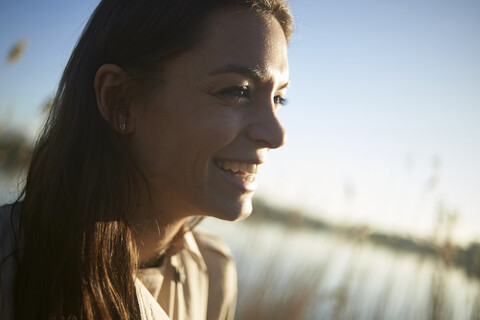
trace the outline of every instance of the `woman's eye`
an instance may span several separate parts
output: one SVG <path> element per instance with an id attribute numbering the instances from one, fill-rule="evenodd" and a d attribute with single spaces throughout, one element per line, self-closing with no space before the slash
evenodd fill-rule
<path id="1" fill-rule="evenodd" d="M 239 100 L 243 100 L 246 99 L 250 100 L 251 97 L 249 88 L 246 86 L 237 86 L 233 87 L 227 88 L 221 91 L 221 94 L 224 95 L 233 97 Z"/>
<path id="2" fill-rule="evenodd" d="M 288 99 L 286 99 L 281 96 L 278 95 L 274 97 L 274 103 L 278 105 L 286 105 L 288 101 L 286 100 Z"/>

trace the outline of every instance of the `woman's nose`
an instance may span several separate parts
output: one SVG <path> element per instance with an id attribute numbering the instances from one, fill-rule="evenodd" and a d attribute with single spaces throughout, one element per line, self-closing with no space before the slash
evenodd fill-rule
<path id="1" fill-rule="evenodd" d="M 271 149 L 281 148 L 286 143 L 286 132 L 278 117 L 276 107 L 273 102 L 268 105 L 258 106 L 260 105 L 253 106 L 252 111 L 252 120 L 247 129 L 247 136 L 252 140 L 259 142 L 262 146 Z"/>

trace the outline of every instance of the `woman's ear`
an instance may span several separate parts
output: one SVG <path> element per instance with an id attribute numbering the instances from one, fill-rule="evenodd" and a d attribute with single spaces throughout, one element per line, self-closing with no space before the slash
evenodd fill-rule
<path id="1" fill-rule="evenodd" d="M 123 69 L 116 65 L 112 64 L 104 64 L 97 70 L 94 81 L 94 87 L 98 109 L 103 118 L 111 125 L 114 130 L 121 134 L 129 134 L 133 132 L 135 123 L 131 116 L 129 111 L 130 105 L 127 101 L 126 95 L 126 83 L 131 78 Z"/>

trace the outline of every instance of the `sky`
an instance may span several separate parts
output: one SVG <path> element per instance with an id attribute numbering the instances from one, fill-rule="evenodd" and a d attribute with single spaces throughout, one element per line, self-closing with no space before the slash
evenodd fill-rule
<path id="1" fill-rule="evenodd" d="M 279 112 L 288 134 L 286 147 L 270 152 L 269 160 L 260 173 L 258 194 L 272 203 L 291 207 L 336 223 L 364 224 L 383 230 L 430 237 L 442 221 L 439 217 L 452 216 L 454 240 L 463 244 L 480 238 L 480 1 L 465 0 L 369 1 L 364 0 L 320 1 L 292 0 L 291 5 L 296 21 L 296 29 L 289 48 L 289 56 L 292 84 L 288 94 L 289 103 Z M 1 0 L 0 12 L 0 117 L 12 116 L 10 125 L 20 127 L 34 137 L 42 120 L 39 108 L 54 92 L 64 67 L 85 23 L 98 2 L 91 0 L 74 1 L 46 0 L 41 2 L 30 0 L 23 1 Z M 19 39 L 27 39 L 25 55 L 16 64 L 8 65 L 5 61 L 9 51 Z"/>

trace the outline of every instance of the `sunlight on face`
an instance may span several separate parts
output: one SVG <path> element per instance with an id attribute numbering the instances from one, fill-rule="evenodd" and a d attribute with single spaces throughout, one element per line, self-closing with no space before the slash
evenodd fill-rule
<path id="1" fill-rule="evenodd" d="M 171 59 L 164 68 L 164 83 L 145 106 L 132 107 L 136 128 L 129 142 L 133 154 L 150 183 L 153 201 L 168 214 L 179 216 L 206 215 L 228 220 L 235 220 L 248 216 L 252 210 L 251 199 L 256 187 L 256 172 L 266 159 L 267 150 L 283 146 L 285 139 L 285 132 L 277 117 L 277 110 L 283 102 L 289 79 L 287 55 L 287 41 L 280 25 L 274 17 L 253 14 L 247 10 L 236 8 L 217 10 L 208 20 L 204 39 L 199 45 Z"/>

